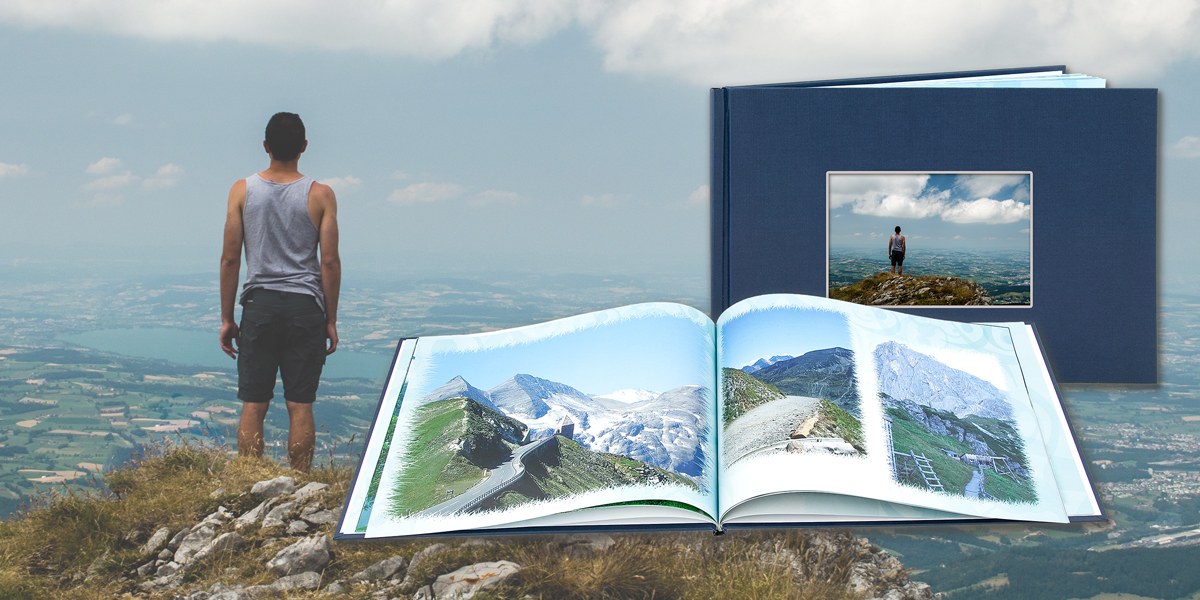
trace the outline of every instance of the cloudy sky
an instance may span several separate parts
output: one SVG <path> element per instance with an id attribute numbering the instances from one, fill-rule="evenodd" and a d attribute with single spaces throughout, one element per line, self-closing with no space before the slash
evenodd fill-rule
<path id="1" fill-rule="evenodd" d="M 321 0 L 172 2 L 160 0 L 0 0 L 0 267 L 6 269 L 160 272 L 216 271 L 225 198 L 232 181 L 266 167 L 260 143 L 265 120 L 276 110 L 298 111 L 307 123 L 310 148 L 300 163 L 303 171 L 332 185 L 339 195 L 346 271 L 393 275 L 422 270 L 468 272 L 495 267 L 543 272 L 707 273 L 707 88 L 723 85 L 1054 64 L 1108 79 L 1110 86 L 1162 89 L 1161 236 L 1167 270 L 1189 278 L 1200 220 L 1195 194 L 1200 177 L 1200 9 L 1196 0 L 1137 3 L 1118 1 L 899 2 L 810 0 L 406 0 L 348 3 Z"/>
<path id="2" fill-rule="evenodd" d="M 1030 173 L 1005 173 L 1001 174 L 829 174 L 830 251 L 852 247 L 885 247 L 896 226 L 900 226 L 909 246 L 973 250 L 985 248 L 1029 249 L 1031 220 Z"/>

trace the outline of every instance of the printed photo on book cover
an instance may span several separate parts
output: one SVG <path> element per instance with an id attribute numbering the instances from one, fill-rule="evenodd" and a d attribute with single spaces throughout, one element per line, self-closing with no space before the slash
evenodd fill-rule
<path id="1" fill-rule="evenodd" d="M 875 306 L 1032 306 L 1032 172 L 958 173 L 930 172 L 863 173 L 831 172 L 827 174 L 828 230 L 827 294 L 828 298 Z"/>

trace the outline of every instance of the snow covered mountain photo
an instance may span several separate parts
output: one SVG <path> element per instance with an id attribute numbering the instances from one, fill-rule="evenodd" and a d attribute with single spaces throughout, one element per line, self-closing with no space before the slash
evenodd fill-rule
<path id="1" fill-rule="evenodd" d="M 874 352 L 879 381 L 879 390 L 891 398 L 909 400 L 917 404 L 950 412 L 960 417 L 972 415 L 1003 420 L 1012 420 L 1012 409 L 1006 395 L 992 384 L 964 371 L 950 367 L 930 356 L 915 351 L 898 342 L 886 342 L 878 346 Z"/>
<path id="2" fill-rule="evenodd" d="M 752 364 L 741 368 L 742 371 L 748 374 L 752 374 L 758 371 L 782 361 L 786 361 L 794 358 L 793 356 L 787 355 L 776 355 L 768 358 L 760 358 Z"/>
<path id="3" fill-rule="evenodd" d="M 661 393 L 639 389 L 622 389 L 607 394 L 595 396 L 594 398 L 612 400 L 626 404 L 630 404 L 652 400 L 657 397 Z"/>
<path id="4" fill-rule="evenodd" d="M 889 423 L 887 428 L 894 454 L 892 478 L 903 485 L 970 498 L 1013 503 L 1034 503 L 1038 497 L 1025 452 L 1025 443 L 1012 419 L 1012 407 L 1005 393 L 991 383 L 896 342 L 887 342 L 877 346 L 874 352 L 881 395 Z"/>
<path id="5" fill-rule="evenodd" d="M 676 473 L 696 477 L 703 473 L 705 461 L 701 445 L 710 433 L 703 424 L 711 401 L 705 388 L 698 385 L 683 386 L 660 393 L 637 389 L 618 390 L 604 395 L 590 396 L 570 386 L 525 374 L 518 374 L 487 391 L 474 387 L 461 377 L 456 377 L 424 397 L 422 404 L 461 396 L 473 399 L 527 425 L 532 439 L 548 435 L 568 416 L 574 424 L 573 439 L 593 451 L 623 455 Z"/>

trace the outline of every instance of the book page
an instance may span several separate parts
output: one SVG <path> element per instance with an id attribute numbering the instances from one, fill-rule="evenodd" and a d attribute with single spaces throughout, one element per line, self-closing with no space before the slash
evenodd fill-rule
<path id="1" fill-rule="evenodd" d="M 1039 423 L 1046 449 L 1066 512 L 1074 520 L 1102 520 L 1104 515 L 1081 455 L 1076 438 L 1072 430 L 1063 405 L 1037 343 L 1037 337 L 1032 326 L 1024 323 L 995 323 L 1009 329 L 1018 356 L 1021 362 L 1028 394 Z"/>
<path id="2" fill-rule="evenodd" d="M 925 508 L 966 517 L 1061 522 L 1067 519 L 1011 337 L 1007 328 L 933 320 L 881 309 L 804 296 L 768 295 L 742 301 L 729 308 L 718 322 L 718 356 L 721 392 L 720 489 L 723 514 L 755 499 L 790 493 L 819 492 Z M 741 516 L 755 512 L 752 504 L 737 510 Z M 794 521 L 805 521 L 800 503 Z M 778 513 L 779 498 L 774 498 L 771 511 Z"/>
<path id="3" fill-rule="evenodd" d="M 406 387 L 407 374 L 416 348 L 417 339 L 404 339 L 400 343 L 375 419 L 365 444 L 356 477 L 346 501 L 338 531 L 339 535 L 361 535 L 365 533 L 382 472 L 383 464 L 390 442 L 394 435 L 396 418 Z"/>
<path id="4" fill-rule="evenodd" d="M 714 523 L 716 516 L 714 326 L 705 314 L 680 304 L 651 303 L 618 308 L 511 330 L 417 339 L 390 437 L 374 493 L 351 495 L 370 505 L 364 534 L 369 538 L 424 534 L 547 523 L 572 523 L 570 515 L 550 520 L 546 517 L 605 505 L 605 521 L 645 522 L 645 517 L 672 512 L 674 521 Z"/>

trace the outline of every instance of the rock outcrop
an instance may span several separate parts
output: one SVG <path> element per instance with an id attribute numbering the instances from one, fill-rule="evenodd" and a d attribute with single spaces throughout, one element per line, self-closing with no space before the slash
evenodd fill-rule
<path id="1" fill-rule="evenodd" d="M 994 303 L 987 291 L 977 283 L 956 277 L 923 276 L 919 277 L 897 276 L 886 271 L 849 286 L 830 290 L 830 298 L 862 304 L 879 306 L 898 305 L 945 305 L 990 306 Z"/>
<path id="2" fill-rule="evenodd" d="M 513 575 L 521 571 L 521 566 L 511 562 L 502 560 L 478 563 L 466 566 L 438 577 L 433 584 L 420 588 L 412 600 L 466 600 L 474 597 L 478 592 L 495 588 Z"/>
<path id="3" fill-rule="evenodd" d="M 461 600 L 482 594 L 501 597 L 559 597 L 607 595 L 612 589 L 675 592 L 684 589 L 678 580 L 660 579 L 651 556 L 681 555 L 686 565 L 711 560 L 753 561 L 773 570 L 783 564 L 797 589 L 816 582 L 829 587 L 830 594 L 893 600 L 924 600 L 931 597 L 927 585 L 910 581 L 901 562 L 864 540 L 844 531 L 814 531 L 799 533 L 714 536 L 690 534 L 667 536 L 610 535 L 599 533 L 549 536 L 535 541 L 511 542 L 477 538 L 449 543 L 368 547 L 360 543 L 347 546 L 343 555 L 330 536 L 344 498 L 322 482 L 299 486 L 289 478 L 278 478 L 210 498 L 213 511 L 186 524 L 144 523 L 121 540 L 125 547 L 109 547 L 82 573 L 47 579 L 60 585 L 90 587 L 89 597 L 124 597 L 151 600 L 250 600 L 280 597 L 348 597 L 378 600 Z M 571 585 L 598 585 L 596 577 L 579 575 L 597 565 L 615 565 L 629 572 L 588 591 Z"/>
<path id="4" fill-rule="evenodd" d="M 186 575 L 215 553 L 226 551 L 240 551 L 249 544 L 241 532 L 252 534 L 257 524 L 259 534 L 266 534 L 265 540 L 257 542 L 263 547 L 307 532 L 310 527 L 326 526 L 336 522 L 338 515 L 322 505 L 322 497 L 329 486 L 315 481 L 297 490 L 293 477 L 283 477 L 257 482 L 249 492 L 249 498 L 266 498 L 241 515 L 223 505 L 191 527 L 187 527 L 171 535 L 169 528 L 160 527 L 138 551 L 152 558 L 124 576 L 139 582 L 136 587 L 144 593 L 158 594 L 181 587 Z M 264 566 L 280 578 L 271 584 L 234 587 L 219 583 L 204 591 L 182 598 L 225 598 L 234 600 L 272 595 L 282 591 L 319 588 L 322 571 L 332 559 L 333 551 L 330 538 L 323 533 L 302 538 L 273 554 Z"/>

